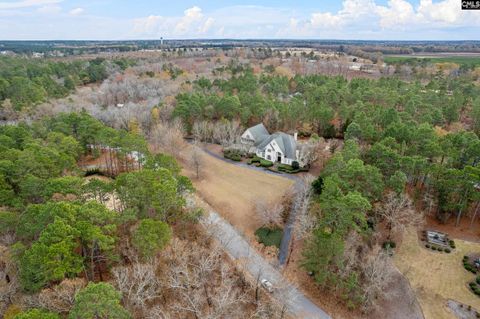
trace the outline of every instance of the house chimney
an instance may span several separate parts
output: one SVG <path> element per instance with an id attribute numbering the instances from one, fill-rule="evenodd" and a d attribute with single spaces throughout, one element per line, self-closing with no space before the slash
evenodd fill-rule
<path id="1" fill-rule="evenodd" d="M 296 142 L 298 138 L 298 134 L 296 131 L 294 134 L 294 139 Z"/>

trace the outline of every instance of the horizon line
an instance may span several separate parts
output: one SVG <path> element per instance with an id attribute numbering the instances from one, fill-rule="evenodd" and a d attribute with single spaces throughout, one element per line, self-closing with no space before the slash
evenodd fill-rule
<path id="1" fill-rule="evenodd" d="M 167 38 L 169 39 L 163 38 L 163 41 L 309 41 L 313 42 L 318 41 L 354 42 L 358 42 L 362 41 L 367 42 L 480 42 L 480 39 L 462 39 L 450 40 L 444 39 L 440 40 L 426 39 L 391 39 L 387 40 L 369 39 L 346 39 L 324 38 Z M 135 39 L 0 39 L 0 42 L 59 42 L 63 41 L 74 42 L 83 42 L 87 41 L 94 42 L 117 42 L 140 41 L 162 41 L 160 38 L 137 38 Z"/>

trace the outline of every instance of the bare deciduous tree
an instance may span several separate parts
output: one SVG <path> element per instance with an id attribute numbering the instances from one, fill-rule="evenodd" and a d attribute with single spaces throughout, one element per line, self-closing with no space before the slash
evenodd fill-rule
<path id="1" fill-rule="evenodd" d="M 121 291 L 128 307 L 132 309 L 144 309 L 146 303 L 155 299 L 160 295 L 161 284 L 156 275 L 156 261 L 152 261 L 148 263 L 141 263 L 135 262 L 131 265 L 117 267 L 112 270 L 115 284 L 119 291 Z"/>
<path id="2" fill-rule="evenodd" d="M 258 199 L 255 204 L 255 208 L 257 213 L 257 217 L 260 223 L 264 226 L 270 228 L 281 225 L 282 221 L 282 214 L 284 210 L 284 206 L 280 203 L 269 203 L 264 200 Z"/>
<path id="3" fill-rule="evenodd" d="M 382 300 L 386 300 L 392 297 L 392 292 L 395 289 L 386 289 L 392 285 L 396 271 L 387 252 L 378 245 L 376 245 L 371 249 L 367 248 L 358 233 L 352 231 L 347 236 L 345 242 L 345 247 L 343 257 L 343 267 L 340 275 L 345 279 L 352 274 L 358 275 L 358 289 L 356 290 L 360 298 L 363 311 L 369 311 L 378 306 Z"/>
<path id="4" fill-rule="evenodd" d="M 370 310 L 379 306 L 379 301 L 388 299 L 392 297 L 391 290 L 387 289 L 392 283 L 395 273 L 395 269 L 386 251 L 379 246 L 375 246 L 371 253 L 367 255 L 360 264 L 362 276 L 362 293 L 363 307 L 364 311 Z"/>
<path id="5" fill-rule="evenodd" d="M 213 129 L 213 136 L 214 140 L 225 148 L 233 147 L 231 146 L 238 144 L 240 137 L 242 133 L 242 127 L 238 121 L 220 121 L 215 123 Z"/>
<path id="6" fill-rule="evenodd" d="M 3 246 L 0 246 L 0 316 L 3 316 L 3 313 L 12 302 L 14 297 L 20 289 L 20 287 L 16 271 L 16 267 L 15 263 L 11 260 L 10 254 L 7 248 Z"/>
<path id="7" fill-rule="evenodd" d="M 385 198 L 381 206 L 378 210 L 378 215 L 386 222 L 387 240 L 391 239 L 392 234 L 396 233 L 401 236 L 408 227 L 416 227 L 420 225 L 424 222 L 424 217 L 423 212 L 416 211 L 413 206 L 412 201 L 407 195 L 403 194 L 397 195 L 393 193 L 389 193 Z"/>
<path id="8" fill-rule="evenodd" d="M 150 138 L 151 145 L 152 145 L 155 151 L 163 150 L 173 156 L 178 158 L 181 151 L 185 146 L 185 143 L 183 139 L 183 127 L 180 121 L 174 121 L 172 122 L 163 123 L 158 123 L 152 130 Z"/>
<path id="9" fill-rule="evenodd" d="M 74 305 L 76 295 L 80 290 L 86 286 L 86 282 L 82 279 L 77 278 L 75 279 L 68 279 L 64 280 L 59 284 L 43 290 L 38 294 L 38 302 L 40 307 L 47 309 L 54 312 L 63 313 L 68 313 Z"/>
<path id="10" fill-rule="evenodd" d="M 201 149 L 195 144 L 193 144 L 190 153 L 190 159 L 189 161 L 191 166 L 195 173 L 196 178 L 199 179 L 201 176 L 201 172 L 203 165 L 204 161 L 203 160 L 203 155 Z"/>
<path id="11" fill-rule="evenodd" d="M 314 140 L 310 139 L 308 142 L 300 144 L 299 146 L 299 150 L 298 161 L 299 162 L 301 166 L 307 166 L 313 164 L 319 158 L 322 147 L 325 143 L 322 143 L 321 140 Z"/>
<path id="12" fill-rule="evenodd" d="M 164 312 L 175 318 L 182 317 L 187 317 L 219 319 L 227 316 L 231 318 L 240 318 L 245 313 L 241 309 L 247 300 L 247 296 L 232 268 L 227 264 L 223 263 L 219 247 L 213 246 L 208 248 L 189 242 L 177 240 L 173 240 L 169 248 L 165 250 L 162 254 L 169 266 L 164 275 L 164 283 L 169 295 Z"/>
<path id="13" fill-rule="evenodd" d="M 214 141 L 213 137 L 214 127 L 212 123 L 207 121 L 197 121 L 199 122 L 195 122 L 192 129 L 192 133 L 194 137 L 195 141 L 197 141 L 211 143 Z"/>
<path id="14" fill-rule="evenodd" d="M 296 186 L 293 191 L 294 191 L 294 195 L 293 208 L 296 212 L 295 234 L 298 239 L 302 239 L 309 235 L 316 225 L 316 217 L 311 214 L 310 209 L 310 202 L 313 192 L 312 188 L 312 184 L 315 179 L 313 175 L 308 174 L 303 177 L 301 182 L 296 184 Z"/>

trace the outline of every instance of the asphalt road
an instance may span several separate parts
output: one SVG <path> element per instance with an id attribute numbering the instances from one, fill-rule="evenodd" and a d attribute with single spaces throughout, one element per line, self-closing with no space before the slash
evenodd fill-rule
<path id="1" fill-rule="evenodd" d="M 233 258 L 243 262 L 248 273 L 254 278 L 266 279 L 272 283 L 274 288 L 273 296 L 282 306 L 286 306 L 287 310 L 294 318 L 303 319 L 331 319 L 329 315 L 316 305 L 294 286 L 287 284 L 281 273 L 252 248 L 250 246 L 247 240 L 242 237 L 231 224 L 227 222 L 216 212 L 210 210 L 202 220 L 202 223 L 210 233 L 225 249 L 228 254 Z"/>

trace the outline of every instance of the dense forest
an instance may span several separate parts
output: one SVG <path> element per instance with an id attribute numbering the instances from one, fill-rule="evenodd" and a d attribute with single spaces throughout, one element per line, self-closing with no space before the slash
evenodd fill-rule
<path id="1" fill-rule="evenodd" d="M 30 106 L 44 102 L 48 99 L 64 97 L 73 92 L 77 86 L 103 81 L 115 70 L 125 70 L 132 62 L 125 59 L 111 61 L 99 58 L 88 61 L 57 62 L 14 57 L 0 57 L 0 103 L 2 103 L 4 108 L 8 108 L 8 105 L 17 111 Z M 5 104 L 5 99 L 10 102 Z"/>
<path id="2" fill-rule="evenodd" d="M 432 127 L 445 127 L 455 122 L 466 120 L 473 130 L 479 133 L 480 123 L 480 101 L 478 97 L 480 89 L 467 76 L 463 77 L 448 78 L 439 74 L 427 84 L 416 82 L 405 82 L 395 78 L 383 78 L 379 80 L 355 79 L 348 81 L 341 77 L 330 77 L 319 75 L 289 77 L 270 74 L 266 72 L 257 77 L 248 66 L 232 64 L 218 71 L 232 75 L 228 80 L 216 79 L 212 81 L 205 78 L 194 81 L 194 93 L 183 93 L 177 96 L 177 104 L 174 114 L 182 119 L 190 128 L 195 121 L 225 119 L 230 120 L 239 119 L 244 126 L 263 120 L 271 129 L 293 130 L 299 128 L 305 136 L 314 133 L 324 137 L 342 137 L 346 134 L 353 134 L 362 141 L 369 143 L 377 142 L 383 137 L 376 132 L 386 133 L 395 130 L 405 130 L 411 132 L 413 128 L 423 123 Z"/>

